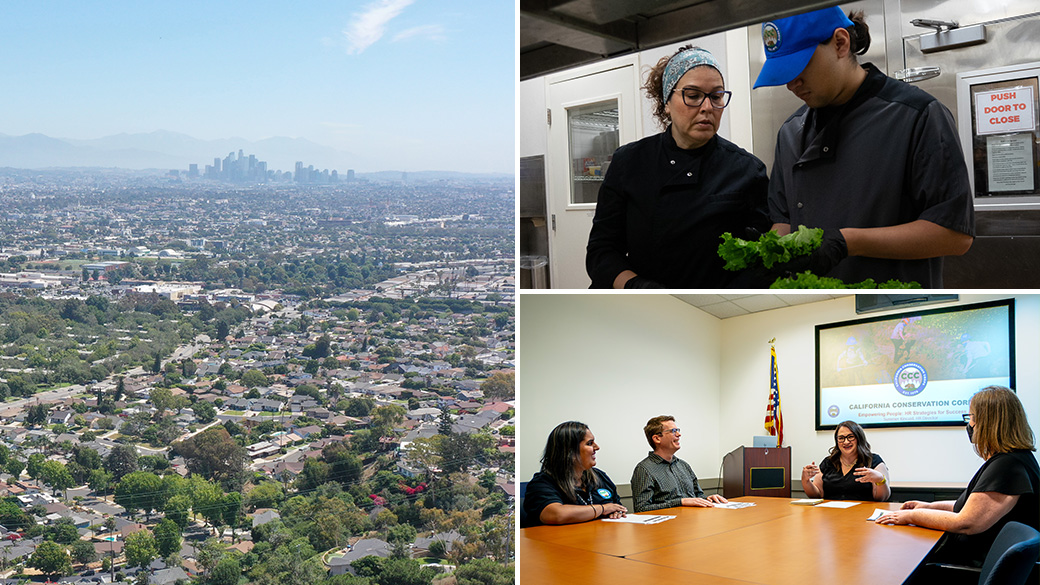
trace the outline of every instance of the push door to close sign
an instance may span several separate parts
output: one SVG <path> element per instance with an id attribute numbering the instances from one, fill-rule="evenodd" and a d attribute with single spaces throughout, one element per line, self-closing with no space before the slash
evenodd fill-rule
<path id="1" fill-rule="evenodd" d="M 975 93 L 975 106 L 977 135 L 984 135 L 1028 131 L 1033 131 L 1035 127 L 1033 86 L 1022 86 L 1018 87 Z"/>

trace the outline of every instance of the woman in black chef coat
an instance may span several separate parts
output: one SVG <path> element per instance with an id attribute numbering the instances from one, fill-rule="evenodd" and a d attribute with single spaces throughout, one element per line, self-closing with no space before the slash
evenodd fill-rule
<path id="1" fill-rule="evenodd" d="M 801 481 L 805 494 L 811 498 L 825 498 L 835 500 L 887 501 L 891 494 L 887 467 L 879 455 L 871 452 L 870 446 L 860 425 L 852 421 L 846 421 L 839 424 L 834 434 L 836 444 L 830 450 L 829 456 L 823 460 L 818 467 L 814 463 L 803 467 Z"/>
<path id="2" fill-rule="evenodd" d="M 655 107 L 654 115 L 665 131 L 619 148 L 614 154 L 601 187 L 587 249 L 586 267 L 594 288 L 715 288 L 751 285 L 733 282 L 736 273 L 725 271 L 717 251 L 723 231 L 745 238 L 746 229 L 769 230 L 766 199 L 768 180 L 763 162 L 717 134 L 722 114 L 732 94 L 725 90 L 720 64 L 707 50 L 686 46 L 659 62 L 650 72 L 644 90 Z"/>

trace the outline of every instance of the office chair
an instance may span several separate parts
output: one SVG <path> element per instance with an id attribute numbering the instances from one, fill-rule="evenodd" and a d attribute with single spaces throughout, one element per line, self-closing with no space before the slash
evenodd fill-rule
<path id="1" fill-rule="evenodd" d="M 1031 572 L 1036 570 L 1040 548 L 1040 532 L 1026 525 L 1016 522 L 1008 522 L 1000 531 L 991 548 L 982 567 L 979 581 L 980 585 L 1024 585 Z"/>
<path id="2" fill-rule="evenodd" d="M 524 498 L 528 482 L 520 482 L 519 498 L 518 503 L 520 514 L 520 527 L 523 528 L 527 527 L 527 517 L 526 512 L 524 508 Z"/>
<path id="3" fill-rule="evenodd" d="M 943 579 L 952 582 L 976 583 L 971 574 L 978 574 L 978 585 L 1025 585 L 1030 575 L 1036 571 L 1040 552 L 1040 532 L 1024 524 L 1012 521 L 1007 523 L 1000 531 L 989 551 L 981 568 L 942 563 L 934 564 L 929 563 L 929 568 L 942 570 Z M 938 573 L 925 573 L 938 578 Z"/>

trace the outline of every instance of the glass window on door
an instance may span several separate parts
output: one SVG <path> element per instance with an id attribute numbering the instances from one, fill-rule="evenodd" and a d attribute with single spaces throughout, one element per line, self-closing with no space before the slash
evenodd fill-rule
<path id="1" fill-rule="evenodd" d="M 1040 148 L 1040 134 L 1037 130 L 1037 120 L 1040 116 L 1038 77 L 1023 78 L 971 85 L 970 90 L 973 101 L 972 116 L 972 153 L 976 197 L 1032 195 L 1040 194 L 1040 173 L 1038 168 Z"/>
<path id="2" fill-rule="evenodd" d="M 619 113 L 617 99 L 567 109 L 571 170 L 571 204 L 581 204 L 596 203 L 600 186 L 609 166 L 614 152 L 619 147 Z"/>

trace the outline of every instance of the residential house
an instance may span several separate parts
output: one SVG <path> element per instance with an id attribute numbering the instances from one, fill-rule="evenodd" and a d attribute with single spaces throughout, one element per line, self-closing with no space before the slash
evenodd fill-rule
<path id="1" fill-rule="evenodd" d="M 390 556 L 390 547 L 385 541 L 378 539 L 365 539 L 358 542 L 350 548 L 346 553 L 341 556 L 333 556 L 328 559 L 328 563 L 330 566 L 330 575 L 356 574 L 350 565 L 355 560 L 368 556 L 376 556 L 384 558 Z"/>

